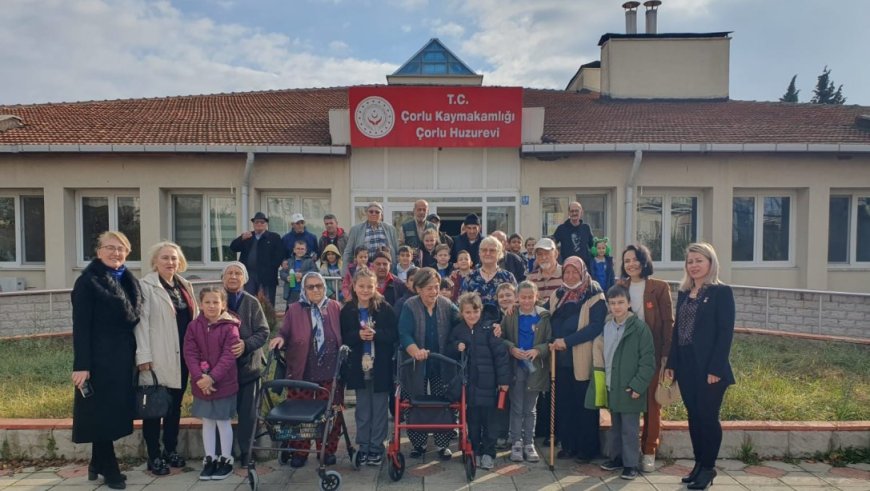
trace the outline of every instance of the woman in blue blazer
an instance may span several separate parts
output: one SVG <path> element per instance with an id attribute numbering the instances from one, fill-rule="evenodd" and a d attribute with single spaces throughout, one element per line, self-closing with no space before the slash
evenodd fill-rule
<path id="1" fill-rule="evenodd" d="M 687 249 L 684 277 L 679 288 L 672 344 L 666 367 L 666 377 L 677 379 L 687 411 L 689 428 L 695 460 L 695 465 L 691 473 L 682 479 L 690 489 L 704 489 L 711 485 L 716 474 L 715 463 L 721 444 L 722 434 L 719 413 L 726 389 L 735 382 L 729 359 L 735 320 L 735 307 L 732 289 L 718 280 L 718 260 L 712 245 L 705 243 L 692 243 Z"/>

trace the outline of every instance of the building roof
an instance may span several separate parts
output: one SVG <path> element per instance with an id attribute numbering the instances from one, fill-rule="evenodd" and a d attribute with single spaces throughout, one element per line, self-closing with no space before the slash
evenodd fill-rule
<path id="1" fill-rule="evenodd" d="M 23 120 L 23 126 L 0 132 L 0 145 L 93 144 L 169 145 L 176 144 L 207 145 L 330 145 L 328 110 L 348 108 L 347 88 L 313 88 L 254 92 L 157 98 L 9 106 L 0 106 L 0 114 L 15 115 Z M 603 101 L 598 94 L 524 88 L 523 107 L 545 107 L 543 140 L 547 143 L 581 144 L 592 143 L 791 143 L 870 144 L 870 131 L 855 124 L 859 115 L 870 113 L 870 108 L 851 105 L 826 105 L 739 101 L 710 102 L 688 101 Z"/>
<path id="2" fill-rule="evenodd" d="M 598 46 L 601 46 L 611 39 L 671 39 L 678 38 L 682 39 L 707 38 L 714 38 L 727 37 L 734 31 L 722 31 L 724 32 L 700 33 L 654 33 L 656 34 L 644 33 L 627 34 L 617 33 L 606 33 L 599 38 Z"/>

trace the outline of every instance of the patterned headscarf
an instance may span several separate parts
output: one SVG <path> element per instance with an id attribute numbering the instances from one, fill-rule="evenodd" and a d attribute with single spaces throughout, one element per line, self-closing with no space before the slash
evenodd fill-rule
<path id="1" fill-rule="evenodd" d="M 588 272 L 585 264 L 582 259 L 576 256 L 570 256 L 564 260 L 562 267 L 563 275 L 563 279 L 566 268 L 571 267 L 575 268 L 579 272 L 580 279 L 578 283 L 573 285 L 568 285 L 563 282 L 562 286 L 557 290 L 557 294 L 560 298 L 556 309 L 565 304 L 578 302 L 583 298 L 588 287 L 591 281 L 591 277 Z"/>
<path id="2" fill-rule="evenodd" d="M 314 346 L 318 354 L 322 354 L 325 342 L 323 315 L 322 311 L 325 309 L 329 299 L 324 289 L 324 295 L 322 300 L 316 305 L 309 300 L 307 295 L 307 291 L 304 287 L 307 280 L 311 277 L 318 278 L 325 288 L 325 281 L 322 275 L 317 272 L 310 272 L 303 275 L 300 293 L 299 302 L 310 307 L 312 330 L 312 338 L 314 342 Z"/>

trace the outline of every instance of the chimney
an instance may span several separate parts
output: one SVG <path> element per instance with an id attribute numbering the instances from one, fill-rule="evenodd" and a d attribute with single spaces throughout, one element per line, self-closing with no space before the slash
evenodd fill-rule
<path id="1" fill-rule="evenodd" d="M 622 6 L 625 10 L 626 34 L 637 34 L 637 9 L 641 3 L 637 1 L 627 1 Z"/>
<path id="2" fill-rule="evenodd" d="M 643 5 L 647 7 L 646 14 L 646 34 L 657 34 L 657 7 L 663 3 L 659 0 L 647 0 Z"/>

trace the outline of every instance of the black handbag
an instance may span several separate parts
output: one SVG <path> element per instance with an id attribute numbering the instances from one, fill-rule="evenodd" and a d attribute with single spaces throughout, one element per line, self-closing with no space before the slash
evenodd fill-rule
<path id="1" fill-rule="evenodd" d="M 153 383 L 152 385 L 137 385 L 135 393 L 135 406 L 134 419 L 153 419 L 165 417 L 169 410 L 172 399 L 167 387 L 159 385 L 157 377 L 153 370 L 150 370 Z M 134 376 L 134 384 L 138 379 L 138 371 Z"/>

